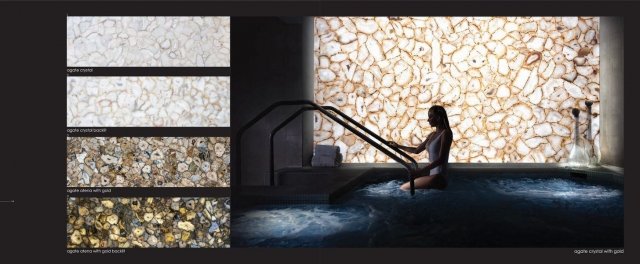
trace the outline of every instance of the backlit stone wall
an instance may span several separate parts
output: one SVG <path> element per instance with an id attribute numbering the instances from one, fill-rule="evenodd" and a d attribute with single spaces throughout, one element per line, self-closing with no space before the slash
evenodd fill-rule
<path id="1" fill-rule="evenodd" d="M 584 136 L 586 129 L 586 113 L 585 100 L 595 101 L 593 108 L 593 133 L 595 137 L 596 153 L 599 153 L 599 17 L 328 17 L 316 17 L 315 22 L 315 68 L 316 72 L 315 101 L 320 104 L 335 106 L 384 138 L 406 145 L 419 145 L 432 130 L 427 121 L 429 107 L 435 104 L 444 105 L 455 137 L 450 156 L 450 162 L 563 162 L 567 158 L 574 128 L 570 108 L 577 107 L 583 110 L 580 116 L 580 131 Z M 346 162 L 384 162 L 392 160 L 345 129 L 316 113 L 314 120 L 314 141 L 318 144 L 332 144 L 340 147 Z M 425 153 L 414 156 L 420 161 L 427 161 Z"/>

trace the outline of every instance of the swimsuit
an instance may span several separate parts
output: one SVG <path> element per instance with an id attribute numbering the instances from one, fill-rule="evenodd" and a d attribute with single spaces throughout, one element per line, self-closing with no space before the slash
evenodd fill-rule
<path id="1" fill-rule="evenodd" d="M 432 138 L 427 142 L 427 148 L 429 155 L 429 161 L 432 162 L 438 159 L 440 154 L 440 148 L 442 144 L 442 135 L 446 131 L 442 130 L 439 134 Z M 445 157 L 444 163 L 430 170 L 430 175 L 442 174 L 446 174 L 448 162 L 448 157 Z"/>

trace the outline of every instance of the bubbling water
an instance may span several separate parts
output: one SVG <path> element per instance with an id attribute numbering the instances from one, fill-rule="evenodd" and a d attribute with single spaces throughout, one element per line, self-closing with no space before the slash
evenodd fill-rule
<path id="1" fill-rule="evenodd" d="M 366 208 L 352 207 L 340 207 L 340 208 L 324 205 L 298 205 L 286 207 L 252 210 L 239 215 L 237 225 L 243 227 L 236 230 L 242 237 L 253 238 L 267 237 L 274 238 L 289 238 L 315 236 L 324 236 L 346 231 L 361 230 L 365 230 L 371 221 L 370 213 Z"/>
<path id="2" fill-rule="evenodd" d="M 563 179 L 526 179 L 505 179 L 493 180 L 490 185 L 492 189 L 498 193 L 529 198 L 556 198 L 578 200 L 593 200 L 613 198 L 622 195 L 622 191 L 602 186 L 585 184 Z"/>
<path id="3" fill-rule="evenodd" d="M 461 176 L 449 178 L 449 186 L 446 190 L 418 189 L 414 196 L 398 188 L 404 181 L 394 180 L 366 185 L 344 196 L 339 203 L 332 205 L 294 204 L 286 205 L 264 205 L 246 209 L 235 215 L 232 223 L 239 246 L 329 247 L 392 246 L 497 246 L 557 246 L 568 247 L 606 245 L 618 245 L 622 239 L 624 210 L 622 189 L 563 178 L 526 178 Z"/>

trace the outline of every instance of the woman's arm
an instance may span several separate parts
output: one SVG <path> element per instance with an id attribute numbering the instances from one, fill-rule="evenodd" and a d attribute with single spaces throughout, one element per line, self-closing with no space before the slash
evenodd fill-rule
<path id="1" fill-rule="evenodd" d="M 400 145 L 395 142 L 389 141 L 389 143 L 390 145 L 398 148 L 407 152 L 414 153 L 412 154 L 417 154 L 425 150 L 426 148 L 426 146 L 427 140 L 426 140 L 417 147 L 412 147 Z"/>
<path id="2" fill-rule="evenodd" d="M 449 130 L 443 132 L 443 136 L 442 134 L 443 140 L 441 140 L 441 144 L 439 152 L 438 159 L 436 159 L 419 171 L 420 174 L 424 174 L 424 172 L 428 172 L 432 169 L 443 164 L 447 158 L 449 154 L 451 145 L 452 143 L 452 132 Z"/>

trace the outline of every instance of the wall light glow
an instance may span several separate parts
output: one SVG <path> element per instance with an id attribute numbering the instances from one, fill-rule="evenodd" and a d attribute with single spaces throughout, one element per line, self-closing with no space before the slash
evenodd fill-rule
<path id="1" fill-rule="evenodd" d="M 573 126 L 570 111 L 573 106 L 583 110 L 581 117 L 581 133 L 586 129 L 585 99 L 593 101 L 593 132 L 596 150 L 599 155 L 599 57 L 599 17 L 316 17 L 315 22 L 315 101 L 320 104 L 335 106 L 382 137 L 406 145 L 419 145 L 432 130 L 427 121 L 427 110 L 434 104 L 443 105 L 447 110 L 454 135 L 454 142 L 450 155 L 450 162 L 521 162 L 554 163 L 565 161 L 569 151 Z M 314 119 L 314 143 L 340 146 L 346 162 L 391 162 L 389 158 L 348 131 L 317 113 Z M 426 161 L 426 154 L 415 156 L 420 161 Z"/>

